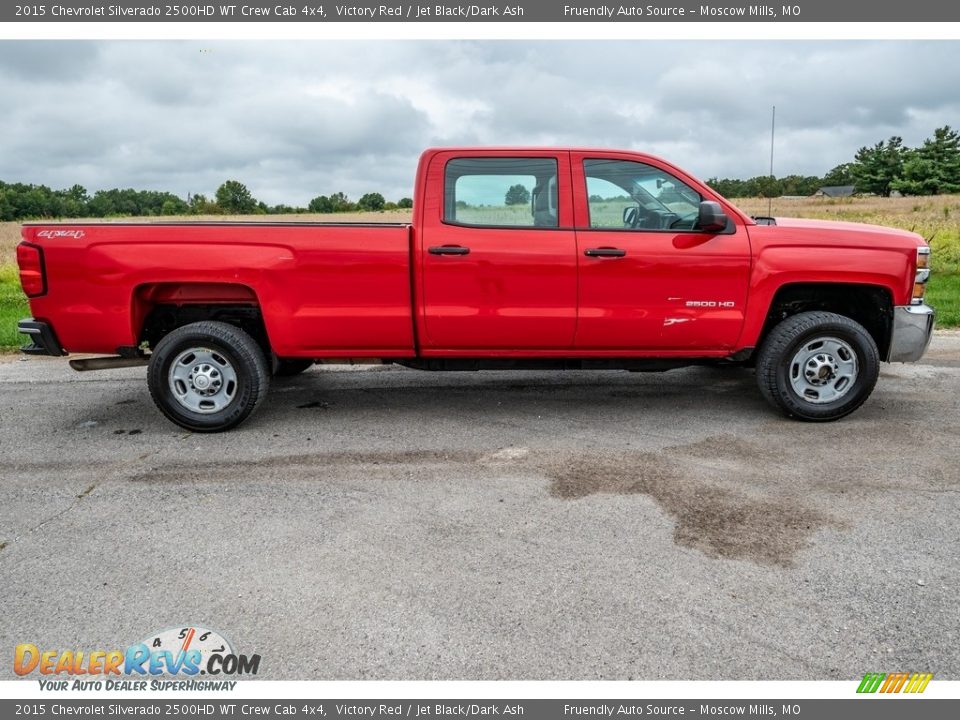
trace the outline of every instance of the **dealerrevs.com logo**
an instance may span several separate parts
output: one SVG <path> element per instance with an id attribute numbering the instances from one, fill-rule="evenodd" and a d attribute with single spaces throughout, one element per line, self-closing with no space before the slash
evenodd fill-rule
<path id="1" fill-rule="evenodd" d="M 238 654 L 219 632 L 198 626 L 188 626 L 160 631 L 122 650 L 106 650 L 42 649 L 32 642 L 16 645 L 14 656 L 14 672 L 20 676 L 36 675 L 43 690 L 131 690 L 166 689 L 231 690 L 236 683 L 224 677 L 249 676 L 258 674 L 261 658 L 259 654 Z"/>

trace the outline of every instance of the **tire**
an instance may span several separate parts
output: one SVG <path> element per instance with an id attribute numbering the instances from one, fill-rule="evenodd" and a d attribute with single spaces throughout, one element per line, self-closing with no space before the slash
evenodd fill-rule
<path id="1" fill-rule="evenodd" d="M 879 353 L 875 342 L 863 326 L 847 317 L 830 312 L 812 311 L 790 316 L 773 328 L 762 344 L 756 363 L 756 377 L 761 392 L 768 401 L 787 415 L 804 421 L 821 422 L 837 420 L 859 408 L 871 394 L 879 374 Z"/>
<path id="2" fill-rule="evenodd" d="M 263 352 L 255 340 L 243 330 L 224 322 L 202 321 L 180 327 L 162 338 L 152 354 L 148 369 L 148 386 L 154 402 L 166 417 L 181 427 L 196 432 L 216 432 L 228 430 L 242 423 L 256 408 L 266 395 L 269 385 L 269 369 Z"/>
<path id="3" fill-rule="evenodd" d="M 274 375 L 281 377 L 289 377 L 297 375 L 303 372 L 314 365 L 313 359 L 293 358 L 278 358 L 276 368 Z"/>

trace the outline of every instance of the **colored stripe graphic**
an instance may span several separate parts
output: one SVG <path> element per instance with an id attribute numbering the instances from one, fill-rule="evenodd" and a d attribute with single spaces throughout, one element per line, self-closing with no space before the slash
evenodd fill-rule
<path id="1" fill-rule="evenodd" d="M 880 673 L 868 673 L 865 674 L 861 683 L 857 690 L 857 693 L 872 693 L 876 692 L 884 678 L 886 674 Z"/>
<path id="2" fill-rule="evenodd" d="M 881 673 L 866 673 L 856 691 L 858 693 L 877 693 L 888 694 L 904 692 L 914 694 L 923 693 L 933 676 L 933 673 L 912 673 L 900 672 L 887 674 Z"/>
<path id="3" fill-rule="evenodd" d="M 908 673 L 897 673 L 892 675 L 893 679 L 888 690 L 885 691 L 889 693 L 899 693 L 908 677 Z"/>
<path id="4" fill-rule="evenodd" d="M 904 692 L 911 693 L 923 693 L 933 676 L 931 673 L 914 673 L 910 682 Z"/>

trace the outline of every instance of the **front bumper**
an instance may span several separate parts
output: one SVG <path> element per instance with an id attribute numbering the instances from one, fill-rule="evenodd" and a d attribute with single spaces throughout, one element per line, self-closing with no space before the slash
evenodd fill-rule
<path id="1" fill-rule="evenodd" d="M 29 318 L 18 321 L 18 332 L 28 335 L 33 342 L 20 348 L 22 353 L 33 355 L 40 355 L 63 356 L 67 354 L 59 342 L 53 329 L 48 323 Z"/>
<path id="2" fill-rule="evenodd" d="M 930 342 L 934 325 L 935 314 L 934 309 L 922 303 L 922 305 L 898 306 L 894 307 L 893 330 L 887 360 L 889 362 L 913 362 L 919 360 L 925 352 Z"/>

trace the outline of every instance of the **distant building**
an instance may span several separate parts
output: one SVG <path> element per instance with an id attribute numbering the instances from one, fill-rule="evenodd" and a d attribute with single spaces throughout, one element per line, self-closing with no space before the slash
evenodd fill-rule
<path id="1" fill-rule="evenodd" d="M 851 185 L 847 185 L 843 186 L 825 186 L 820 188 L 814 195 L 814 197 L 828 197 L 832 198 L 849 197 L 853 196 L 855 192 L 855 186 Z"/>

